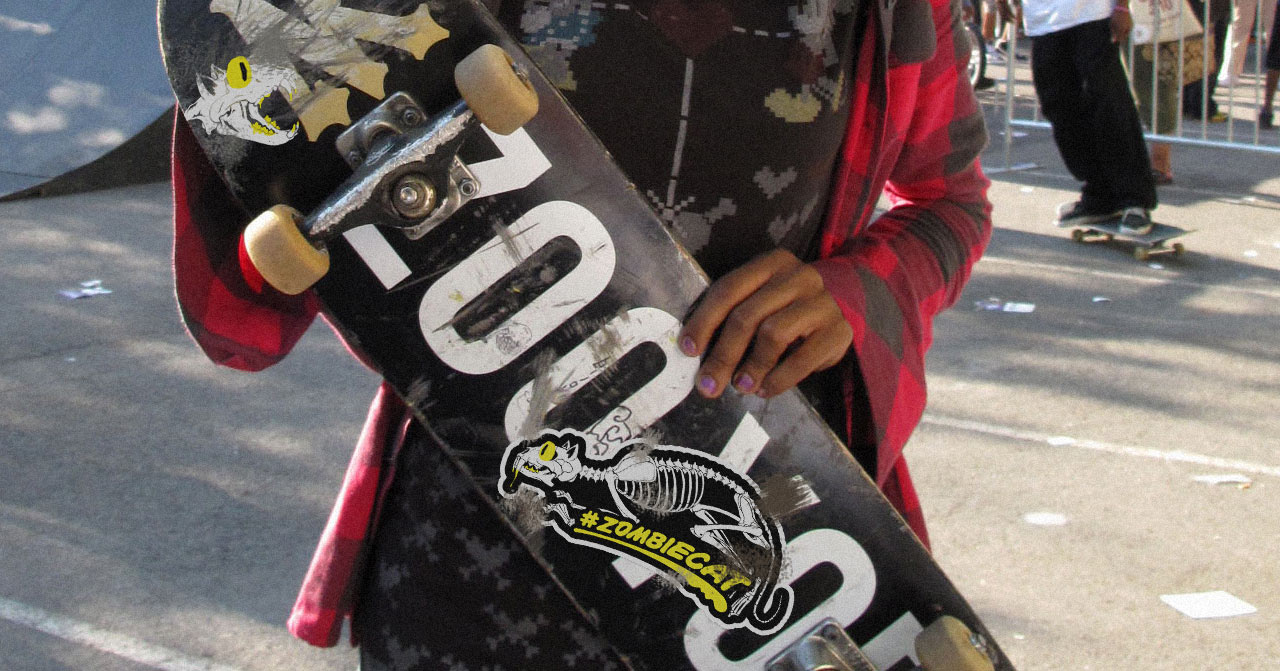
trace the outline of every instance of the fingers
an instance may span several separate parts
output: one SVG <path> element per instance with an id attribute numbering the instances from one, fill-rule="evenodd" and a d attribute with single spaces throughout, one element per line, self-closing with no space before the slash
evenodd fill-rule
<path id="1" fill-rule="evenodd" d="M 681 350 L 692 357 L 707 352 L 697 379 L 697 388 L 704 397 L 717 398 L 731 385 L 742 392 L 771 396 L 790 388 L 806 376 L 837 363 L 852 341 L 852 331 L 835 301 L 826 290 L 820 274 L 787 252 L 777 252 L 757 259 L 715 282 L 687 322 L 680 339 Z"/>
<path id="2" fill-rule="evenodd" d="M 698 306 L 685 322 L 680 341 L 681 351 L 690 356 L 697 356 L 708 347 L 717 329 L 726 322 L 732 312 L 776 277 L 802 265 L 796 257 L 785 251 L 776 251 L 756 258 L 722 277 L 707 290 Z M 741 323 L 749 316 L 741 313 L 736 319 Z"/>
<path id="3" fill-rule="evenodd" d="M 801 366 L 801 379 L 817 369 L 804 367 L 810 364 L 818 365 L 816 352 L 796 359 L 805 349 L 804 344 L 811 342 L 825 342 L 827 328 L 833 315 L 842 320 L 834 303 L 831 310 L 825 309 L 826 296 L 818 295 L 804 299 L 777 312 L 762 322 L 756 332 L 748 354 L 731 377 L 732 385 L 744 393 L 768 393 L 770 389 L 784 390 L 795 384 L 778 387 L 778 379 L 774 376 L 781 360 L 793 367 Z"/>
<path id="4" fill-rule="evenodd" d="M 679 342 L 682 351 L 691 356 L 707 353 L 697 379 L 697 387 L 705 397 L 717 398 L 728 385 L 732 375 L 750 346 L 761 323 L 767 318 L 801 297 L 807 281 L 793 277 L 795 269 L 803 265 L 789 252 L 774 252 L 757 258 L 724 276 L 710 287 L 686 323 Z M 755 381 L 747 381 L 750 388 L 755 386 Z"/>
<path id="5" fill-rule="evenodd" d="M 849 349 L 852 338 L 852 330 L 846 334 L 837 329 L 824 329 L 809 338 L 766 376 L 757 393 L 761 398 L 771 398 L 793 387 L 808 376 L 836 365 Z"/>
<path id="6" fill-rule="evenodd" d="M 779 275 L 729 311 L 717 338 L 707 353 L 700 372 L 699 385 L 714 398 L 731 383 L 746 393 L 754 393 L 759 382 L 792 342 L 810 333 L 816 326 L 813 318 L 800 312 L 798 306 L 810 291 L 805 281 Z M 750 370 L 741 370 L 740 366 L 749 351 L 759 359 L 759 363 Z"/>

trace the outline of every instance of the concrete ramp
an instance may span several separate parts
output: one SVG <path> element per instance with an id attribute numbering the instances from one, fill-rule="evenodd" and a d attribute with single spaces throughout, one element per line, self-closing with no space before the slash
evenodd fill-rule
<path id="1" fill-rule="evenodd" d="M 156 32 L 155 3 L 149 0 L 0 0 L 0 197 L 21 192 L 38 194 L 49 181 L 111 154 L 112 160 L 125 159 L 121 167 L 100 164 L 87 175 L 113 180 L 142 181 L 164 174 L 163 152 L 142 159 L 133 155 L 131 148 L 148 148 L 152 142 L 124 143 L 153 125 L 175 103 L 161 61 Z M 82 175 L 77 183 L 81 189 L 98 187 Z M 151 164 L 160 155 L 159 171 Z"/>

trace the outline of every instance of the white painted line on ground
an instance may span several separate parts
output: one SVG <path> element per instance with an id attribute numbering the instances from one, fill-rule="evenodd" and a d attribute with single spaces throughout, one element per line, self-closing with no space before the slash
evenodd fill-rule
<path id="1" fill-rule="evenodd" d="M 1002 165 L 998 167 L 989 167 L 983 164 L 982 169 L 985 175 L 990 176 L 1010 172 L 1017 172 L 1036 169 L 1042 167 L 1038 164 L 1033 162 L 1025 162 L 1016 164 L 1006 167 Z"/>
<path id="2" fill-rule="evenodd" d="M 207 660 L 194 657 L 122 634 L 102 629 L 80 621 L 52 614 L 18 602 L 0 598 L 0 618 L 64 640 L 83 645 L 162 671 L 237 671 L 237 669 Z"/>
<path id="3" fill-rule="evenodd" d="M 978 264 L 995 264 L 1022 267 L 1039 271 L 1047 270 L 1069 274 L 1086 275 L 1107 279 L 1113 279 L 1157 285 L 1170 285 L 1183 286 L 1205 291 L 1221 291 L 1254 295 L 1265 298 L 1280 299 L 1280 291 L 1227 285 L 1202 283 L 1174 278 L 1091 269 L 1057 264 L 1041 261 L 1031 261 L 985 254 Z"/>
<path id="4" fill-rule="evenodd" d="M 1280 477 L 1280 467 L 1240 460 L 1227 459 L 1179 450 L 1169 450 L 1113 444 L 1094 440 L 1070 438 L 1008 427 L 926 413 L 922 420 L 924 424 L 979 433 L 1032 443 L 1056 449 L 1077 448 L 1124 456 L 1171 462 L 1186 463 L 1228 470 Z"/>

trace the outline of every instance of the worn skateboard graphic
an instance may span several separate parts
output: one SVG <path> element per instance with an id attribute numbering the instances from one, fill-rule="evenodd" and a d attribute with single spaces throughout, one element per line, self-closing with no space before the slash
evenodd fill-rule
<path id="1" fill-rule="evenodd" d="M 313 288 L 345 340 L 375 365 L 455 461 L 531 542 L 559 586 L 633 669 L 1012 669 L 975 614 L 839 441 L 796 391 L 768 401 L 732 393 L 714 402 L 691 393 L 699 362 L 680 353 L 675 342 L 683 318 L 708 282 L 567 104 L 477 0 L 311 0 L 159 0 L 159 19 L 165 63 L 179 102 L 201 145 L 247 211 L 264 213 L 246 225 L 247 279 L 291 292 Z"/>
<path id="2" fill-rule="evenodd" d="M 1169 254 L 1179 258 L 1185 254 L 1185 246 L 1180 242 L 1166 245 L 1167 241 L 1183 236 L 1194 231 L 1156 222 L 1151 232 L 1143 235 L 1134 235 L 1122 233 L 1119 228 L 1119 217 L 1085 226 L 1076 226 L 1072 231 L 1072 240 L 1084 243 L 1100 241 L 1109 242 L 1118 239 L 1130 242 L 1133 246 L 1133 256 L 1140 261 L 1145 261 L 1156 255 Z"/>

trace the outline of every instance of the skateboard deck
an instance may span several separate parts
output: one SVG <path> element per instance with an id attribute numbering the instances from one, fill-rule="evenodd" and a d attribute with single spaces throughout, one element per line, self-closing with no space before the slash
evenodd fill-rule
<path id="1" fill-rule="evenodd" d="M 159 0 L 163 57 L 180 105 L 200 144 L 248 212 L 273 212 L 254 221 L 245 242 L 255 266 L 276 286 L 312 272 L 323 309 L 347 343 L 375 365 L 454 460 L 526 536 L 543 535 L 530 549 L 631 669 L 806 669 L 1013 668 L 969 606 L 833 433 L 796 391 L 768 400 L 731 393 L 713 402 L 691 392 L 699 361 L 681 355 L 675 343 L 682 320 L 708 281 L 549 82 L 477 0 L 268 2 L 264 0 Z M 454 65 L 496 44 L 522 74 L 494 104 Z M 504 113 L 503 97 L 521 98 L 519 83 L 532 88 L 537 115 L 494 133 L 488 125 Z M 273 274 L 276 260 L 297 257 L 304 268 Z M 259 219 L 288 240 L 257 236 Z"/>
<path id="2" fill-rule="evenodd" d="M 1141 235 L 1134 235 L 1122 233 L 1119 228 L 1119 218 L 1110 220 L 1096 223 L 1086 226 L 1076 226 L 1072 232 L 1072 239 L 1077 242 L 1112 241 L 1117 238 L 1133 243 L 1133 256 L 1140 261 L 1144 261 L 1156 255 L 1167 254 L 1181 257 L 1185 252 L 1185 247 L 1180 242 L 1166 246 L 1167 241 L 1183 236 L 1194 231 L 1156 222 L 1151 232 Z"/>

